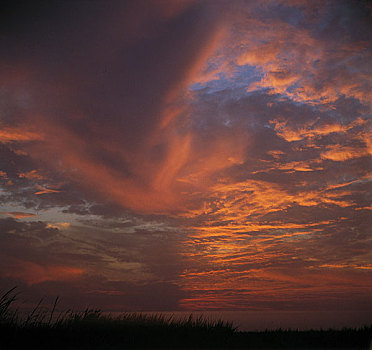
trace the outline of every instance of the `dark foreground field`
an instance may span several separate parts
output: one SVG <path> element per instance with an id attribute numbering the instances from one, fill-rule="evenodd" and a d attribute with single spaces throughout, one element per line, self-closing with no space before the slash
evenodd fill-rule
<path id="1" fill-rule="evenodd" d="M 362 349 L 369 350 L 372 337 L 372 325 L 357 329 L 296 331 L 292 330 L 277 330 L 257 332 L 240 332 L 230 323 L 222 321 L 210 321 L 200 317 L 195 319 L 191 316 L 182 320 L 177 320 L 161 315 L 152 316 L 140 314 L 126 313 L 118 317 L 103 316 L 100 311 L 91 309 L 81 312 L 68 311 L 56 313 L 56 302 L 50 310 L 43 309 L 38 306 L 26 316 L 21 317 L 19 312 L 11 307 L 15 299 L 14 291 L 9 291 L 0 298 L 0 349 L 131 349 L 264 349 Z"/>

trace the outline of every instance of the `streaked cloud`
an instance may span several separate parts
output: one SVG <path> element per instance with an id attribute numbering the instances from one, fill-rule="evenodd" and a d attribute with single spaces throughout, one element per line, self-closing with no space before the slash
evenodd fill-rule
<path id="1" fill-rule="evenodd" d="M 42 186 L 38 185 L 37 185 L 36 184 L 36 188 L 39 190 L 33 194 L 39 195 L 42 194 L 57 193 L 61 192 L 60 190 L 52 189 Z"/>
<path id="2" fill-rule="evenodd" d="M 335 161 L 344 161 L 349 159 L 362 157 L 369 156 L 370 154 L 369 150 L 365 148 L 359 148 L 347 146 L 337 145 L 330 145 L 326 151 L 321 154 L 322 159 L 329 159 Z"/>
<path id="3" fill-rule="evenodd" d="M 23 142 L 41 140 L 43 139 L 43 136 L 42 136 L 36 132 L 31 131 L 15 127 L 14 128 L 10 127 L 5 127 L 0 129 L 0 142 L 4 143 L 15 142 Z"/>
<path id="4" fill-rule="evenodd" d="M 7 215 L 17 219 L 29 217 L 34 217 L 37 215 L 33 213 L 21 212 L 15 211 L 17 212 L 0 212 L 1 215 Z"/>
<path id="5" fill-rule="evenodd" d="M 14 260 L 8 262 L 9 271 L 2 271 L 2 277 L 10 277 L 20 279 L 31 285 L 41 283 L 47 281 L 64 281 L 78 278 L 82 275 L 84 271 L 80 268 L 67 266 L 57 266 L 39 265 L 31 262 L 19 260 Z M 14 267 L 11 265 L 16 265 Z"/>

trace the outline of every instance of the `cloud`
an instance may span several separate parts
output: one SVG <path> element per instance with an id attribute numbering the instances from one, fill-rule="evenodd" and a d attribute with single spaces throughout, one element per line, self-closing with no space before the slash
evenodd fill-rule
<path id="1" fill-rule="evenodd" d="M 275 130 L 279 136 L 284 138 L 285 140 L 289 142 L 302 140 L 307 138 L 310 139 L 322 137 L 334 133 L 345 133 L 349 131 L 358 126 L 367 124 L 368 122 L 360 118 L 352 121 L 348 124 L 335 123 L 335 121 L 319 120 L 313 120 L 308 122 L 308 124 L 298 126 L 292 125 L 287 125 L 289 121 L 282 118 L 270 120 L 270 124 L 273 124 Z"/>
<path id="2" fill-rule="evenodd" d="M 41 140 L 43 137 L 39 134 L 35 132 L 30 131 L 17 128 L 16 128 L 5 127 L 0 130 L 0 142 L 4 143 L 15 142 L 25 142 L 30 141 Z"/>
<path id="3" fill-rule="evenodd" d="M 99 6 L 91 5 L 92 17 L 78 22 L 79 15 L 64 23 L 68 10 L 61 11 L 59 19 L 51 40 L 41 35 L 39 39 L 39 49 L 35 50 L 28 61 L 17 60 L 17 67 L 23 67 L 19 79 L 10 78 L 12 91 L 34 89 L 29 91 L 28 104 L 21 107 L 21 115 L 43 138 L 34 136 L 34 143 L 23 148 L 35 160 L 58 172 L 85 192 L 99 200 L 109 200 L 128 209 L 145 213 L 167 213 L 179 211 L 193 204 L 189 194 L 208 189 L 210 179 L 216 174 L 244 162 L 247 148 L 251 143 L 246 135 L 250 130 L 236 123 L 234 127 L 228 126 L 232 119 L 223 121 L 227 125 L 219 125 L 203 117 L 196 123 L 194 106 L 199 103 L 199 94 L 185 94 L 185 89 L 192 82 L 196 82 L 211 57 L 226 57 L 222 66 L 233 73 L 232 64 L 242 66 L 248 64 L 262 70 L 265 74 L 258 84 L 262 87 L 270 86 L 273 91 L 297 100 L 309 74 L 321 74 L 323 68 L 316 64 L 320 58 L 332 59 L 327 47 L 328 39 L 310 31 L 306 25 L 314 25 L 314 19 L 304 17 L 304 23 L 290 24 L 286 11 L 292 16 L 290 8 L 278 6 L 280 15 L 274 19 L 271 27 L 265 24 L 267 14 L 275 8 L 275 3 L 256 8 L 254 4 L 237 13 L 244 6 L 239 3 L 235 9 L 224 4 L 225 13 L 217 15 L 217 8 L 206 3 L 189 3 L 174 7 L 150 2 L 153 13 L 143 14 L 142 5 L 117 5 L 117 16 Z M 313 120 L 297 128 L 280 119 L 271 119 L 275 131 L 286 140 L 297 141 L 325 136 L 334 133 L 345 133 L 357 126 L 356 120 L 344 125 L 335 121 L 324 123 Z M 365 47 L 360 42 L 348 50 L 342 44 L 334 49 L 346 56 L 356 54 Z M 298 171 L 313 170 L 311 166 L 302 162 L 292 167 Z M 24 178 L 38 180 L 33 169 L 19 174 Z M 97 24 L 92 36 L 86 36 L 85 30 L 96 20 Z M 58 88 L 47 79 L 43 81 L 39 78 L 47 75 L 59 81 Z M 304 59 L 312 68 L 309 73 L 303 73 Z M 35 39 L 30 34 L 24 34 L 23 40 L 33 43 Z M 51 189 L 43 187 L 37 194 L 51 193 Z M 121 26 L 128 28 L 125 37 L 120 34 Z M 111 16 L 112 25 L 106 26 L 106 16 Z M 19 106 L 19 101 L 12 92 L 13 104 Z M 42 17 L 39 27 L 47 26 L 47 21 Z M 229 22 L 232 17 L 238 19 L 239 26 Z M 259 11 L 254 20 L 248 11 Z M 235 48 L 229 54 L 223 50 L 227 42 L 227 49 Z M 300 85 L 292 92 L 288 88 L 294 84 Z M 65 31 L 76 34 L 66 39 Z M 138 18 L 137 26 L 128 18 Z M 343 94 L 337 93 L 329 101 L 334 100 Z M 22 39 L 18 44 L 18 49 L 23 50 Z M 111 38 L 106 41 L 99 40 L 102 36 Z M 212 75 L 215 81 L 219 79 L 219 75 Z M 329 9 L 325 6 L 321 8 L 326 13 Z M 281 165 L 283 170 L 291 165 Z M 233 41 L 229 35 L 237 35 Z M 217 67 L 219 74 L 225 71 Z M 125 16 L 120 22 L 119 15 Z"/>
<path id="4" fill-rule="evenodd" d="M 188 257 L 193 261 L 202 261 L 202 264 L 192 264 L 183 276 L 184 288 L 193 294 L 187 298 L 180 303 L 187 309 L 252 309 L 259 308 L 281 309 L 296 308 L 294 294 L 301 295 L 302 308 L 325 308 L 325 304 L 337 300 L 354 300 L 366 298 L 365 292 L 357 287 L 351 289 L 349 285 L 360 286 L 369 290 L 371 286 L 364 279 L 368 273 L 368 252 L 346 243 L 344 239 L 348 240 L 346 232 L 359 221 L 348 220 L 343 222 L 345 237 L 337 228 L 337 222 L 323 222 L 305 227 L 299 225 L 280 229 L 263 225 L 259 231 L 243 231 L 241 227 L 224 228 L 224 235 L 203 235 L 201 229 L 195 228 L 195 233 L 189 242 Z M 327 241 L 331 235 L 334 246 L 333 253 L 330 253 Z M 324 272 L 325 266 L 338 266 L 337 271 Z M 343 249 L 347 244 L 349 252 Z M 368 237 L 363 243 L 368 245 Z M 340 290 L 344 290 L 344 295 L 340 295 Z M 348 307 L 353 308 L 352 303 Z"/>
<path id="5" fill-rule="evenodd" d="M 71 224 L 67 222 L 58 222 L 60 223 L 47 224 L 46 228 L 55 228 L 60 230 L 63 229 L 69 228 Z"/>
<path id="6" fill-rule="evenodd" d="M 86 295 L 88 300 L 94 300 L 106 308 L 111 307 L 117 310 L 139 310 L 144 307 L 148 310 L 163 308 L 173 310 L 177 307 L 178 295 L 185 295 L 179 289 L 175 282 L 176 277 L 183 266 L 177 254 L 179 242 L 183 237 L 173 229 L 162 225 L 149 224 L 139 222 L 125 225 L 118 225 L 116 221 L 112 221 L 111 225 L 104 219 L 102 223 L 89 221 L 80 226 L 30 221 L 26 222 L 7 218 L 1 220 L 0 277 L 3 285 L 20 285 L 26 293 L 37 289 L 44 294 L 63 293 L 63 298 L 72 303 L 68 307 L 81 306 L 81 295 Z M 118 293 L 105 293 L 104 290 L 114 290 Z M 120 297 L 116 302 L 112 301 L 114 296 Z M 164 299 L 164 294 L 169 297 Z"/>
<path id="7" fill-rule="evenodd" d="M 325 4 L 317 3 L 311 11 L 312 6 L 307 4 L 300 7 L 288 7 L 272 2 L 258 10 L 255 18 L 248 13 L 234 14 L 235 19 L 240 19 L 235 28 L 235 35 L 239 36 L 239 46 L 233 49 L 236 53 L 236 62 L 239 66 L 248 65 L 255 66 L 263 73 L 259 81 L 253 83 L 248 87 L 248 91 L 261 88 L 270 89 L 272 93 L 277 93 L 285 95 L 296 101 L 320 104 L 333 102 L 343 95 L 349 97 L 354 97 L 368 104 L 371 96 L 371 76 L 367 73 L 370 60 L 364 59 L 370 56 L 369 44 L 370 38 L 368 34 L 359 37 L 355 31 L 355 27 L 363 27 L 369 32 L 370 26 L 367 22 L 368 12 L 359 7 L 344 3 L 336 8 L 333 3 Z M 267 16 L 272 16 L 273 11 L 279 15 L 269 20 Z M 298 14 L 299 9 L 303 9 L 302 18 Z M 311 28 L 325 28 L 322 30 L 311 30 Z M 315 10 L 318 15 L 311 14 Z"/>
<path id="8" fill-rule="evenodd" d="M 0 212 L 1 215 L 7 215 L 12 216 L 12 217 L 17 219 L 22 218 L 30 217 L 34 217 L 37 215 L 33 213 L 20 212 L 16 211 L 17 212 Z"/>
<path id="9" fill-rule="evenodd" d="M 32 262 L 21 260 L 13 259 L 8 262 L 8 271 L 2 271 L 2 277 L 10 277 L 20 279 L 26 282 L 31 285 L 36 284 L 47 281 L 64 281 L 79 278 L 84 272 L 84 270 L 80 268 L 67 266 L 60 266 L 42 265 L 36 264 Z"/>
<path id="10" fill-rule="evenodd" d="M 37 172 L 37 170 L 32 170 L 27 172 L 21 173 L 18 174 L 19 178 L 24 178 L 29 179 L 42 180 L 45 178 L 42 175 Z"/>
<path id="11" fill-rule="evenodd" d="M 369 265 L 368 225 L 371 145 L 370 134 L 371 60 L 369 12 L 362 3 L 285 1 L 250 2 L 237 0 L 233 2 L 174 1 L 116 2 L 108 7 L 98 2 L 80 2 L 72 6 L 56 2 L 34 5 L 20 4 L 21 10 L 15 13 L 10 4 L 7 15 L 0 25 L 6 29 L 0 39 L 1 111 L 0 158 L 6 160 L 0 169 L 2 213 L 14 217 L 1 220 L 2 262 L 13 262 L 2 273 L 3 280 L 26 283 L 29 291 L 63 289 L 73 302 L 82 297 L 116 309 L 123 303 L 137 309 L 176 308 L 280 308 L 299 309 L 331 304 L 333 308 L 349 299 L 350 307 L 367 298 Z M 29 212 L 40 212 L 36 220 Z M 13 220 L 27 215 L 27 221 Z"/>
<path id="12" fill-rule="evenodd" d="M 211 58 L 205 68 L 205 76 L 210 76 L 210 81 L 202 81 L 202 85 L 212 87 L 218 79 L 225 79 L 226 83 L 234 81 L 235 85 L 242 84 L 249 93 L 261 88 L 272 94 L 280 94 L 298 102 L 304 102 L 315 105 L 328 105 L 335 102 L 343 96 L 356 98 L 369 106 L 371 90 L 370 66 L 368 58 L 371 54 L 369 43 L 371 39 L 370 32 L 370 9 L 364 3 L 354 4 L 329 2 L 325 3 L 317 2 L 310 4 L 279 1 L 269 1 L 264 4 L 252 2 L 238 1 L 225 10 L 226 21 L 230 26 L 230 31 L 224 41 L 223 47 Z M 253 79 L 242 80 L 241 74 L 245 66 L 250 66 L 255 75 Z"/>
<path id="13" fill-rule="evenodd" d="M 99 198 L 108 199 L 127 208 L 147 212 L 162 212 L 180 206 L 180 191 L 177 179 L 191 157 L 193 137 L 192 131 L 174 121 L 175 115 L 186 123 L 183 103 L 179 99 L 185 88 L 194 78 L 203 63 L 219 43 L 220 32 L 218 12 L 206 4 L 189 2 L 179 6 L 154 2 L 143 4 L 116 4 L 117 15 L 97 4 L 84 5 L 91 9 L 91 17 L 79 23 L 78 16 L 64 22 L 69 10 L 63 9 L 57 16 L 52 7 L 45 6 L 45 11 L 59 18 L 51 35 L 52 40 L 36 32 L 39 48 L 26 58 L 17 52 L 17 64 L 23 68 L 22 78 L 11 82 L 11 90 L 29 89 L 29 104 L 20 110 L 27 124 L 38 130 L 38 134 L 31 131 L 7 133 L 3 135 L 4 141 L 43 141 L 23 148 L 35 160 L 47 163 L 57 171 L 62 172 L 86 191 L 94 188 Z M 34 43 L 35 38 L 25 32 L 16 46 L 22 53 L 24 41 Z M 48 21 L 42 13 L 39 28 L 47 26 Z M 85 31 L 94 24 L 97 29 L 88 37 Z M 58 88 L 48 79 L 42 80 L 43 75 L 58 80 Z M 37 194 L 51 193 L 43 187 Z M 109 26 L 106 22 L 106 16 L 112 16 Z M 9 92 L 16 106 L 18 99 Z M 153 11 L 143 12 L 143 6 Z M 29 178 L 33 173 L 25 172 Z M 78 6 L 77 13 L 84 7 Z M 43 11 L 35 7 L 35 12 Z M 111 39 L 101 41 L 101 37 Z"/>
<path id="14" fill-rule="evenodd" d="M 57 193 L 62 192 L 59 190 L 51 189 L 38 185 L 36 185 L 36 188 L 39 190 L 33 194 L 37 194 L 36 195 L 42 194 Z"/>
<path id="15" fill-rule="evenodd" d="M 351 147 L 339 145 L 332 145 L 328 147 L 328 150 L 322 153 L 321 156 L 324 159 L 329 159 L 335 161 L 341 161 L 350 160 L 348 159 L 363 157 L 368 156 L 371 154 L 366 149 L 360 148 Z"/>

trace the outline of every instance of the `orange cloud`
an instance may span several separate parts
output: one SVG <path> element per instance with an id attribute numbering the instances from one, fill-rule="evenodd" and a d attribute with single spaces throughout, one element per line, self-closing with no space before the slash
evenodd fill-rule
<path id="1" fill-rule="evenodd" d="M 42 194 L 57 193 L 62 192 L 59 190 L 51 189 L 38 185 L 36 185 L 36 188 L 40 190 L 34 193 L 34 194 L 38 195 Z"/>
<path id="2" fill-rule="evenodd" d="M 293 203 L 297 203 L 303 206 L 310 206 L 317 205 L 323 202 L 324 198 L 329 197 L 329 194 L 321 190 L 317 192 L 315 191 L 301 191 L 294 194 L 289 193 L 279 185 L 267 182 L 254 180 L 247 180 L 249 181 L 238 183 L 228 183 L 216 185 L 213 189 L 213 197 L 219 198 L 217 213 L 233 213 L 237 217 L 241 215 L 243 216 L 255 214 L 265 214 L 272 211 L 282 210 Z"/>
<path id="3" fill-rule="evenodd" d="M 47 224 L 46 228 L 47 227 L 48 228 L 65 229 L 69 228 L 71 224 L 68 222 L 60 222 L 56 223 L 51 223 Z"/>
<path id="4" fill-rule="evenodd" d="M 352 189 L 344 189 L 353 182 L 309 190 L 302 190 L 295 193 L 287 191 L 281 186 L 268 182 L 253 180 L 238 183 L 230 182 L 226 178 L 224 183 L 215 185 L 210 195 L 211 201 L 204 204 L 204 209 L 193 213 L 201 218 L 197 225 L 187 227 L 190 231 L 188 235 L 189 239 L 185 242 L 184 258 L 199 262 L 193 268 L 184 271 L 180 282 L 184 289 L 192 293 L 193 297 L 183 299 L 180 304 L 186 308 L 197 309 L 201 307 L 210 309 L 217 308 L 244 308 L 240 300 L 278 299 L 284 298 L 293 299 L 292 293 L 308 293 L 318 299 L 317 293 L 332 293 L 337 291 L 340 285 L 349 288 L 351 283 L 358 284 L 363 281 L 363 276 L 355 275 L 356 271 L 369 271 L 365 256 L 358 262 L 345 262 L 346 258 L 338 257 L 338 261 L 345 259 L 342 263 L 325 265 L 325 259 L 312 259 L 307 244 L 315 244 L 319 238 L 338 225 L 347 218 L 339 218 L 332 220 L 303 220 L 292 222 L 286 215 L 287 208 L 295 203 L 304 207 L 335 205 L 342 209 L 354 206 Z M 326 277 L 322 276 L 325 266 L 337 266 L 350 270 L 351 275 L 346 278 L 335 275 L 333 271 Z M 289 267 L 280 270 L 266 267 L 276 265 L 281 261 L 285 261 L 288 266 L 293 262 L 302 261 L 297 268 L 301 275 L 293 275 L 293 269 Z M 267 213 L 278 213 L 283 219 L 261 220 Z M 319 272 L 308 272 L 317 268 Z M 209 293 L 214 293 L 211 299 Z"/>
<path id="5" fill-rule="evenodd" d="M 357 126 L 361 126 L 367 124 L 363 119 L 358 119 L 348 124 L 335 123 L 331 124 L 316 125 L 317 120 L 308 122 L 304 126 L 300 127 L 295 127 L 288 125 L 289 121 L 284 118 L 270 120 L 270 124 L 274 125 L 274 129 L 277 133 L 282 138 L 289 142 L 302 140 L 305 139 L 313 139 L 317 137 L 328 135 L 332 133 L 345 133 L 350 130 Z"/>
<path id="6" fill-rule="evenodd" d="M 372 81 L 372 75 L 365 73 L 369 68 L 370 54 L 367 50 L 368 42 L 356 42 L 350 43 L 338 41 L 330 42 L 314 35 L 311 31 L 304 27 L 296 26 L 279 19 L 271 19 L 270 24 L 258 17 L 254 18 L 247 13 L 243 11 L 240 13 L 236 13 L 232 20 L 239 23 L 238 30 L 234 30 L 234 36 L 237 40 L 232 37 L 228 47 L 235 57 L 237 66 L 251 65 L 262 72 L 262 78 L 258 81 L 251 83 L 246 91 L 252 91 L 264 88 L 270 88 L 272 93 L 284 95 L 294 100 L 314 104 L 321 104 L 330 103 L 342 96 L 354 97 L 366 104 L 370 104 L 371 98 L 371 91 L 369 87 Z M 343 67 L 338 66 L 335 62 L 345 62 Z M 366 55 L 364 61 L 360 61 L 360 54 Z M 312 6 L 308 5 L 302 6 L 305 11 Z M 329 78 L 324 80 L 324 74 Z M 321 10 L 321 5 L 317 11 Z"/>
<path id="7" fill-rule="evenodd" d="M 20 178 L 24 178 L 32 180 L 34 179 L 41 180 L 45 178 L 35 170 L 31 170 L 31 171 L 23 173 L 19 173 L 18 176 Z"/>
<path id="8" fill-rule="evenodd" d="M 272 151 L 268 151 L 267 154 L 271 155 L 273 158 L 277 159 L 281 158 L 279 157 L 284 154 L 284 152 L 280 150 L 270 150 Z"/>
<path id="9" fill-rule="evenodd" d="M 49 165 L 79 185 L 105 199 L 130 209 L 148 213 L 168 213 L 182 209 L 188 200 L 186 193 L 194 192 L 197 186 L 204 187 L 209 176 L 240 161 L 242 146 L 235 147 L 233 135 L 229 140 L 214 140 L 212 146 L 206 140 L 201 146 L 191 126 L 188 115 L 189 96 L 187 90 L 188 85 L 198 79 L 208 58 L 216 51 L 225 35 L 225 27 L 217 11 L 210 11 L 207 5 L 197 5 L 187 1 L 177 5 L 167 1 L 148 5 L 155 11 L 144 14 L 141 6 L 133 5 L 132 11 L 144 23 L 140 33 L 130 33 L 128 40 L 132 40 L 142 49 L 141 41 L 148 36 L 160 45 L 150 45 L 151 50 L 159 54 L 158 60 L 139 61 L 138 69 L 142 70 L 142 65 L 151 71 L 157 82 L 149 83 L 148 77 L 144 75 L 143 80 L 149 86 L 132 90 L 132 86 L 126 86 L 127 77 L 109 79 L 109 89 L 121 91 L 121 85 L 129 90 L 122 94 L 137 94 L 151 110 L 141 107 L 141 103 L 136 103 L 132 110 L 125 111 L 133 99 L 122 101 L 122 97 L 108 97 L 98 102 L 103 109 L 111 107 L 113 101 L 118 115 L 112 118 L 112 123 L 105 123 L 103 116 L 99 122 L 95 115 L 67 108 L 66 118 L 59 119 L 52 115 L 28 114 L 28 120 L 40 133 L 14 133 L 5 140 L 25 140 L 42 138 L 42 143 L 30 146 L 27 150 L 31 158 Z M 116 38 L 111 44 L 108 61 L 119 59 L 127 60 L 127 56 L 121 57 L 128 39 Z M 64 77 L 57 88 L 57 96 L 63 95 L 67 101 L 66 105 L 75 103 L 74 98 L 68 99 L 75 93 L 68 90 L 76 77 Z M 165 34 L 168 30 L 158 29 L 154 34 L 150 28 L 154 23 L 161 28 L 175 27 L 183 35 L 187 49 L 183 52 L 171 46 L 179 44 L 178 36 Z M 35 194 L 40 195 L 60 192 L 60 190 L 38 185 Z M 18 177 L 39 180 L 43 177 L 36 170 L 25 173 L 20 173 Z M 91 86 L 87 86 L 88 94 L 96 90 L 97 86 L 105 86 L 97 75 Z M 123 65 L 137 69 L 137 65 L 131 59 L 115 68 L 119 77 Z M 84 135 L 73 129 L 84 122 Z M 194 14 L 200 11 L 206 16 L 196 22 Z M 178 25 L 175 20 L 180 15 L 188 19 Z M 58 99 L 53 94 L 50 105 L 59 105 Z M 125 140 L 133 137 L 134 146 Z M 107 159 L 116 159 L 108 165 Z M 100 50 L 97 60 L 102 59 Z M 139 78 L 133 74 L 133 80 Z M 209 150 L 200 150 L 200 146 Z M 144 132 L 137 131 L 143 127 Z M 173 62 L 170 68 L 168 61 Z M 109 25 L 108 31 L 113 30 Z"/>
<path id="10" fill-rule="evenodd" d="M 134 155 L 131 164 L 131 172 L 136 175 L 128 178 L 117 172 L 89 160 L 89 155 L 76 152 L 80 146 L 74 146 L 74 141 L 79 145 L 80 140 L 75 140 L 72 135 L 66 136 L 72 149 L 61 145 L 65 143 L 61 137 L 54 147 L 63 149 L 62 159 L 65 170 L 74 169 L 69 174 L 73 179 L 92 187 L 100 194 L 125 207 L 144 212 L 168 212 L 178 211 L 186 205 L 188 200 L 188 193 L 193 193 L 196 188 L 204 188 L 210 185 L 210 176 L 217 171 L 239 163 L 243 157 L 244 143 L 239 146 L 233 138 L 227 139 L 217 139 L 207 144 L 196 144 L 194 136 L 190 133 L 181 136 L 173 129 L 161 132 L 162 142 L 167 144 L 167 151 L 162 161 L 153 161 L 150 157 L 151 144 L 146 145 Z M 40 190 L 37 194 L 56 192 L 39 186 Z M 121 152 L 124 158 L 129 156 Z M 206 145 L 204 150 L 199 147 Z"/>
<path id="11" fill-rule="evenodd" d="M 184 88 L 190 85 L 190 84 L 206 82 L 210 80 L 214 80 L 223 67 L 213 72 L 205 72 L 205 65 L 208 59 L 211 58 L 216 51 L 223 43 L 226 39 L 227 33 L 227 29 L 224 22 L 219 19 L 215 18 L 213 22 L 214 30 L 211 35 L 206 42 L 205 45 L 196 58 L 191 66 L 189 67 L 186 78 L 182 82 L 182 87 Z M 171 100 L 175 97 L 172 93 L 167 100 Z"/>
<path id="12" fill-rule="evenodd" d="M 75 279 L 79 277 L 84 273 L 83 269 L 75 267 L 60 265 L 41 265 L 33 262 L 14 259 L 15 260 L 10 261 L 7 270 L 3 269 L 2 274 L 5 277 L 9 277 L 21 279 L 31 285 L 41 283 L 47 281 L 64 281 L 71 280 Z"/>
<path id="13" fill-rule="evenodd" d="M 0 212 L 0 214 L 4 215 L 8 215 L 18 219 L 21 218 L 31 217 L 35 217 L 36 215 L 37 214 L 29 213 L 22 212 L 16 211 L 12 212 Z"/>
<path id="14" fill-rule="evenodd" d="M 364 148 L 359 148 L 347 146 L 337 145 L 333 145 L 326 147 L 329 149 L 326 151 L 321 153 L 322 160 L 323 159 L 329 159 L 335 161 L 345 161 L 349 159 L 357 158 L 371 155 L 371 154 L 368 149 Z"/>
<path id="15" fill-rule="evenodd" d="M 319 265 L 318 268 L 337 269 L 355 269 L 368 270 L 372 270 L 372 264 L 362 266 L 353 264 L 321 264 L 323 265 Z"/>
<path id="16" fill-rule="evenodd" d="M 0 142 L 4 143 L 17 142 L 23 142 L 41 140 L 43 139 L 43 135 L 37 132 L 31 131 L 26 128 L 16 127 L 2 127 L 0 130 Z"/>
<path id="17" fill-rule="evenodd" d="M 260 255 L 246 254 L 246 264 L 252 262 L 263 267 L 240 270 L 235 264 L 221 265 L 225 267 L 218 270 L 213 270 L 213 264 L 208 264 L 208 260 L 205 260 L 204 270 L 195 272 L 187 271 L 183 276 L 184 288 L 191 293 L 192 297 L 185 297 L 180 304 L 186 309 L 241 309 L 265 308 L 265 303 L 270 309 L 273 303 L 284 301 L 291 302 L 298 298 L 317 301 L 328 297 L 335 298 L 340 297 L 340 289 L 346 293 L 363 293 L 363 289 L 368 290 L 372 287 L 371 283 L 365 279 L 365 271 L 369 270 L 370 266 L 360 266 L 348 267 L 345 271 L 345 265 L 331 264 L 320 265 L 317 269 L 310 268 L 306 269 L 300 267 L 296 270 L 279 268 L 265 267 L 265 260 L 256 260 Z M 280 260 L 280 254 L 271 258 Z"/>

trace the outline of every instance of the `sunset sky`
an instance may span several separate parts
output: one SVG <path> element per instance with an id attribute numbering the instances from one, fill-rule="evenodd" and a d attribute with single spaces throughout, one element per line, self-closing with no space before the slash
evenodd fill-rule
<path id="1" fill-rule="evenodd" d="M 319 311 L 332 323 L 337 311 L 353 312 L 354 321 L 364 322 L 365 312 L 372 313 L 372 119 L 372 7 L 370 1 L 354 0 L 269 0 L 265 1 L 223 0 L 152 0 L 110 1 L 2 1 L 0 9 L 0 291 L 17 285 L 27 299 L 59 296 L 67 305 L 75 307 L 90 305 L 106 310 L 157 311 L 246 311 L 270 313 Z"/>

